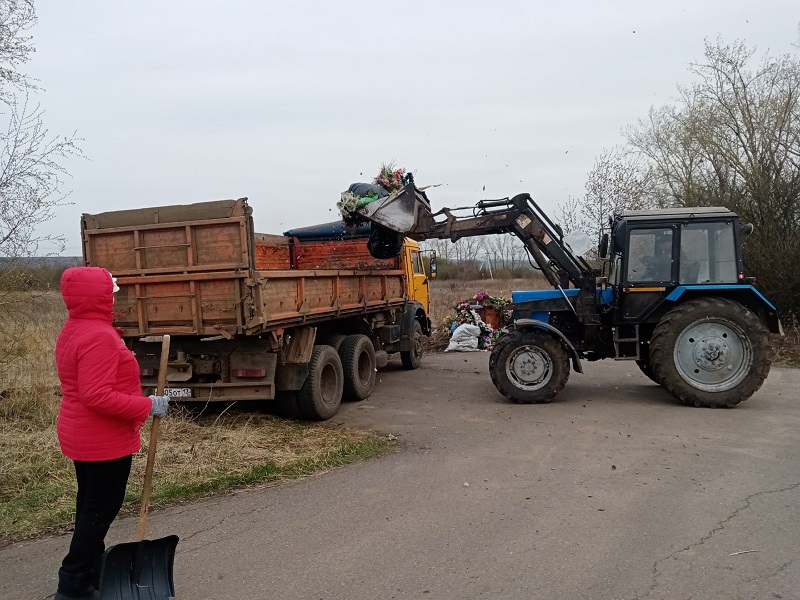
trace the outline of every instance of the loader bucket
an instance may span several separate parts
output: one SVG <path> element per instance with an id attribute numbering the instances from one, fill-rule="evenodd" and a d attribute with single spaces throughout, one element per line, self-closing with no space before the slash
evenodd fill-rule
<path id="1" fill-rule="evenodd" d="M 434 224 L 429 201 L 424 193 L 416 188 L 413 183 L 408 183 L 402 189 L 387 197 L 376 200 L 357 210 L 357 214 L 370 221 L 396 232 L 407 235 L 419 230 L 428 230 Z"/>

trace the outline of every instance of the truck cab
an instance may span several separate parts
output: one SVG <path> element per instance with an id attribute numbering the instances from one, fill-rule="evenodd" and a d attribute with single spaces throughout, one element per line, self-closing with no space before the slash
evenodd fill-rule
<path id="1" fill-rule="evenodd" d="M 419 302 L 423 307 L 426 314 L 430 314 L 430 299 L 429 278 L 425 271 L 421 250 L 419 244 L 415 241 L 405 237 L 400 258 L 406 276 L 408 300 Z"/>

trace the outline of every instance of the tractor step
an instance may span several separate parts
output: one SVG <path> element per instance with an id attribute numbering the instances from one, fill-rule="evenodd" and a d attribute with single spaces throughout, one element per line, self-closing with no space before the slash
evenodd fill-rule
<path id="1" fill-rule="evenodd" d="M 615 350 L 615 360 L 640 360 L 640 347 L 639 324 L 631 325 L 619 325 L 613 328 L 613 339 Z"/>

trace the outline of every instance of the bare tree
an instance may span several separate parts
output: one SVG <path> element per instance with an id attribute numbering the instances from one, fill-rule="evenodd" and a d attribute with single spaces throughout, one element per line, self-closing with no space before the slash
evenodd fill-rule
<path id="1" fill-rule="evenodd" d="M 586 192 L 583 198 L 570 198 L 560 210 L 561 224 L 566 232 L 582 231 L 598 240 L 602 232 L 607 226 L 609 218 L 623 210 L 632 210 L 652 207 L 659 204 L 655 191 L 653 173 L 643 159 L 622 148 L 616 147 L 610 150 L 604 150 L 596 160 L 585 185 Z"/>
<path id="2" fill-rule="evenodd" d="M 33 255 L 38 252 L 43 241 L 54 242 L 59 251 L 63 249 L 63 236 L 38 236 L 36 230 L 39 225 L 53 218 L 55 208 L 64 203 L 66 195 L 62 192 L 63 178 L 68 175 L 63 165 L 63 159 L 80 154 L 75 135 L 64 137 L 52 135 L 43 124 L 44 113 L 39 105 L 31 100 L 31 95 L 37 91 L 36 85 L 19 70 L 34 50 L 31 37 L 24 35 L 37 22 L 32 0 L 1 0 L 0 5 L 0 104 L 6 108 L 0 112 L 5 119 L 5 125 L 0 134 L 0 256 L 6 259 L 3 264 L 7 266 L 16 258 Z"/>
<path id="3" fill-rule="evenodd" d="M 14 95 L 5 87 L 10 85 L 18 90 L 33 87 L 33 82 L 19 71 L 20 66 L 29 60 L 30 54 L 35 51 L 30 37 L 23 34 L 36 23 L 36 16 L 32 0 L 3 0 L 0 4 L 0 72 L 0 100 L 7 103 Z"/>
<path id="4" fill-rule="evenodd" d="M 724 206 L 738 212 L 743 220 L 755 223 L 756 234 L 745 239 L 745 261 L 748 268 L 784 310 L 800 311 L 800 280 L 794 273 L 800 258 L 800 58 L 796 55 L 754 57 L 756 53 L 742 42 L 726 44 L 719 40 L 706 43 L 704 61 L 689 66 L 693 82 L 680 87 L 674 104 L 651 108 L 647 116 L 624 130 L 627 146 L 602 153 L 589 174 L 584 198 L 570 198 L 560 212 L 566 231 L 579 229 L 591 235 L 599 235 L 609 215 L 624 209 L 676 206 Z"/>
<path id="5" fill-rule="evenodd" d="M 739 213 L 742 218 L 755 224 L 757 233 L 745 240 L 745 260 L 748 268 L 784 310 L 800 311 L 800 281 L 794 273 L 800 258 L 800 59 L 797 55 L 768 56 L 756 61 L 754 50 L 739 42 L 728 45 L 718 41 L 706 44 L 705 61 L 689 66 L 696 82 L 679 88 L 680 95 L 674 105 L 651 110 L 649 118 L 628 129 L 626 134 L 630 147 L 646 160 L 653 177 L 655 196 L 660 203 L 684 206 L 725 206 Z"/>
<path id="6" fill-rule="evenodd" d="M 0 114 L 5 121 L 0 127 L 0 367 L 4 368 L 18 353 L 20 336 L 27 317 L 19 318 L 21 310 L 32 306 L 30 297 L 17 294 L 15 290 L 28 280 L 19 259 L 36 255 L 44 241 L 53 242 L 57 252 L 63 251 L 63 236 L 39 235 L 37 230 L 41 224 L 53 218 L 55 208 L 64 203 L 66 195 L 61 188 L 67 173 L 63 165 L 64 159 L 81 154 L 75 135 L 64 137 L 51 134 L 44 125 L 44 112 L 32 98 L 41 89 L 20 70 L 34 51 L 32 38 L 26 33 L 37 23 L 33 0 L 0 0 Z"/>

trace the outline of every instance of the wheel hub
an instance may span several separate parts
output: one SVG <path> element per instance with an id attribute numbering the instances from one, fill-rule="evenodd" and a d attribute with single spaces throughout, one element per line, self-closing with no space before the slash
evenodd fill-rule
<path id="1" fill-rule="evenodd" d="M 674 359 L 676 368 L 681 377 L 695 388 L 706 391 L 715 392 L 725 391 L 736 386 L 746 377 L 752 362 L 752 349 L 746 334 L 738 325 L 726 319 L 716 318 L 714 320 L 704 319 L 690 325 L 678 336 L 674 351 Z"/>
<path id="2" fill-rule="evenodd" d="M 508 360 L 507 367 L 508 378 L 521 388 L 530 389 L 537 389 L 543 386 L 549 379 L 552 373 L 552 365 L 546 354 L 539 348 L 528 346 L 523 346 L 514 351 Z"/>
<path id="3" fill-rule="evenodd" d="M 695 361 L 697 365 L 706 370 L 717 370 L 726 366 L 728 362 L 728 358 L 730 354 L 729 347 L 724 338 L 716 336 L 709 336 L 701 339 L 695 346 L 694 351 Z"/>

